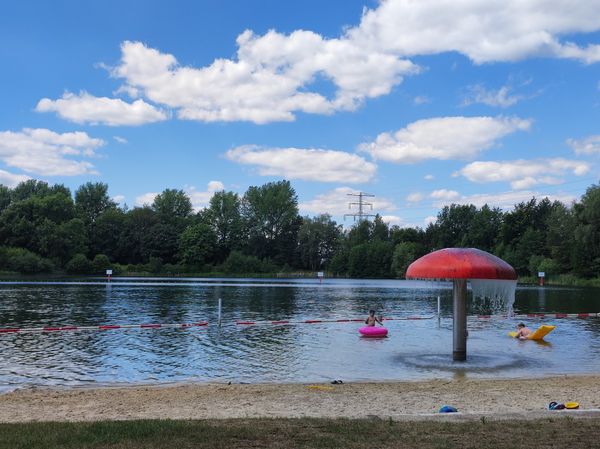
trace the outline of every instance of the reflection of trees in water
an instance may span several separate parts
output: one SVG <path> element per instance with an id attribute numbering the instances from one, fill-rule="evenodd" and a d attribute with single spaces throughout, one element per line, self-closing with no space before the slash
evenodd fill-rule
<path id="1" fill-rule="evenodd" d="M 541 287 L 525 287 L 516 290 L 515 311 L 519 313 L 547 312 L 570 313 L 579 313 L 600 312 L 600 294 L 598 294 L 598 289 L 588 288 Z"/>

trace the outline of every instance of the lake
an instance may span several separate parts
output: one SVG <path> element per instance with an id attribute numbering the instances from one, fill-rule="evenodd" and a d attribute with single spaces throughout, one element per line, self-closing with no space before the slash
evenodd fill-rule
<path id="1" fill-rule="evenodd" d="M 452 362 L 452 304 L 450 283 L 392 280 L 315 280 L 120 278 L 112 282 L 38 282 L 0 283 L 0 328 L 77 325 L 210 322 L 205 327 L 0 334 L 0 392 L 31 386 L 76 387 L 108 385 L 186 382 L 294 382 L 410 380 L 467 377 L 528 377 L 543 375 L 598 372 L 600 368 L 600 318 L 578 319 L 525 319 L 525 323 L 534 329 L 541 324 L 554 324 L 558 326 L 543 343 L 513 340 L 506 335 L 517 323 L 517 319 L 469 317 L 468 362 Z M 572 313 L 600 312 L 600 289 L 519 286 L 516 291 L 515 313 L 549 312 Z M 417 316 L 431 319 L 386 321 L 390 336 L 384 339 L 360 339 L 357 322 L 274 325 L 270 324 L 238 325 L 236 321 L 339 319 L 365 318 L 371 307 L 384 316 L 402 318 Z M 470 299 L 469 314 L 487 313 L 478 302 Z M 217 326 L 218 298 L 222 300 L 222 326 Z M 441 318 L 436 317 L 438 295 L 441 299 Z"/>

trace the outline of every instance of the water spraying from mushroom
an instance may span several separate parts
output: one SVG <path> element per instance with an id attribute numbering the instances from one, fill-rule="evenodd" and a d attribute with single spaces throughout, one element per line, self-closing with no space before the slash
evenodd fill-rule
<path id="1" fill-rule="evenodd" d="M 458 361 L 465 361 L 467 357 L 467 281 L 470 281 L 474 298 L 478 298 L 494 308 L 503 307 L 510 314 L 514 300 L 517 276 L 514 269 L 507 263 L 501 259 L 487 252 L 473 248 L 446 248 L 428 254 L 415 261 L 407 268 L 406 279 L 428 279 L 453 280 L 453 360 Z"/>

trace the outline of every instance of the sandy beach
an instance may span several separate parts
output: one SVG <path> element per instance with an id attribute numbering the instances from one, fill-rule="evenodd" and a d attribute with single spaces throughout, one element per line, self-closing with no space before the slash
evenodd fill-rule
<path id="1" fill-rule="evenodd" d="M 347 383 L 339 385 L 319 384 L 191 384 L 164 386 L 137 386 L 113 388 L 75 389 L 37 389 L 19 390 L 0 396 L 0 422 L 125 420 L 134 419 L 204 419 L 274 417 L 292 418 L 296 417 L 426 419 L 428 414 L 433 414 L 443 405 L 452 405 L 461 412 L 455 419 L 486 415 L 492 418 L 538 417 L 550 414 L 571 413 L 575 415 L 596 414 L 585 410 L 600 409 L 600 376 L 563 376 L 537 379 L 491 380 L 437 380 L 417 382 Z M 550 401 L 578 401 L 582 411 L 554 412 L 545 411 Z"/>

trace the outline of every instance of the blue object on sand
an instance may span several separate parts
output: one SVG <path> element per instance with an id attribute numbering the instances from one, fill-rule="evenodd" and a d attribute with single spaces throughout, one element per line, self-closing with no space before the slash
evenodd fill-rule
<path id="1" fill-rule="evenodd" d="M 457 412 L 457 409 L 451 406 L 445 405 L 440 408 L 439 413 L 452 413 Z"/>

